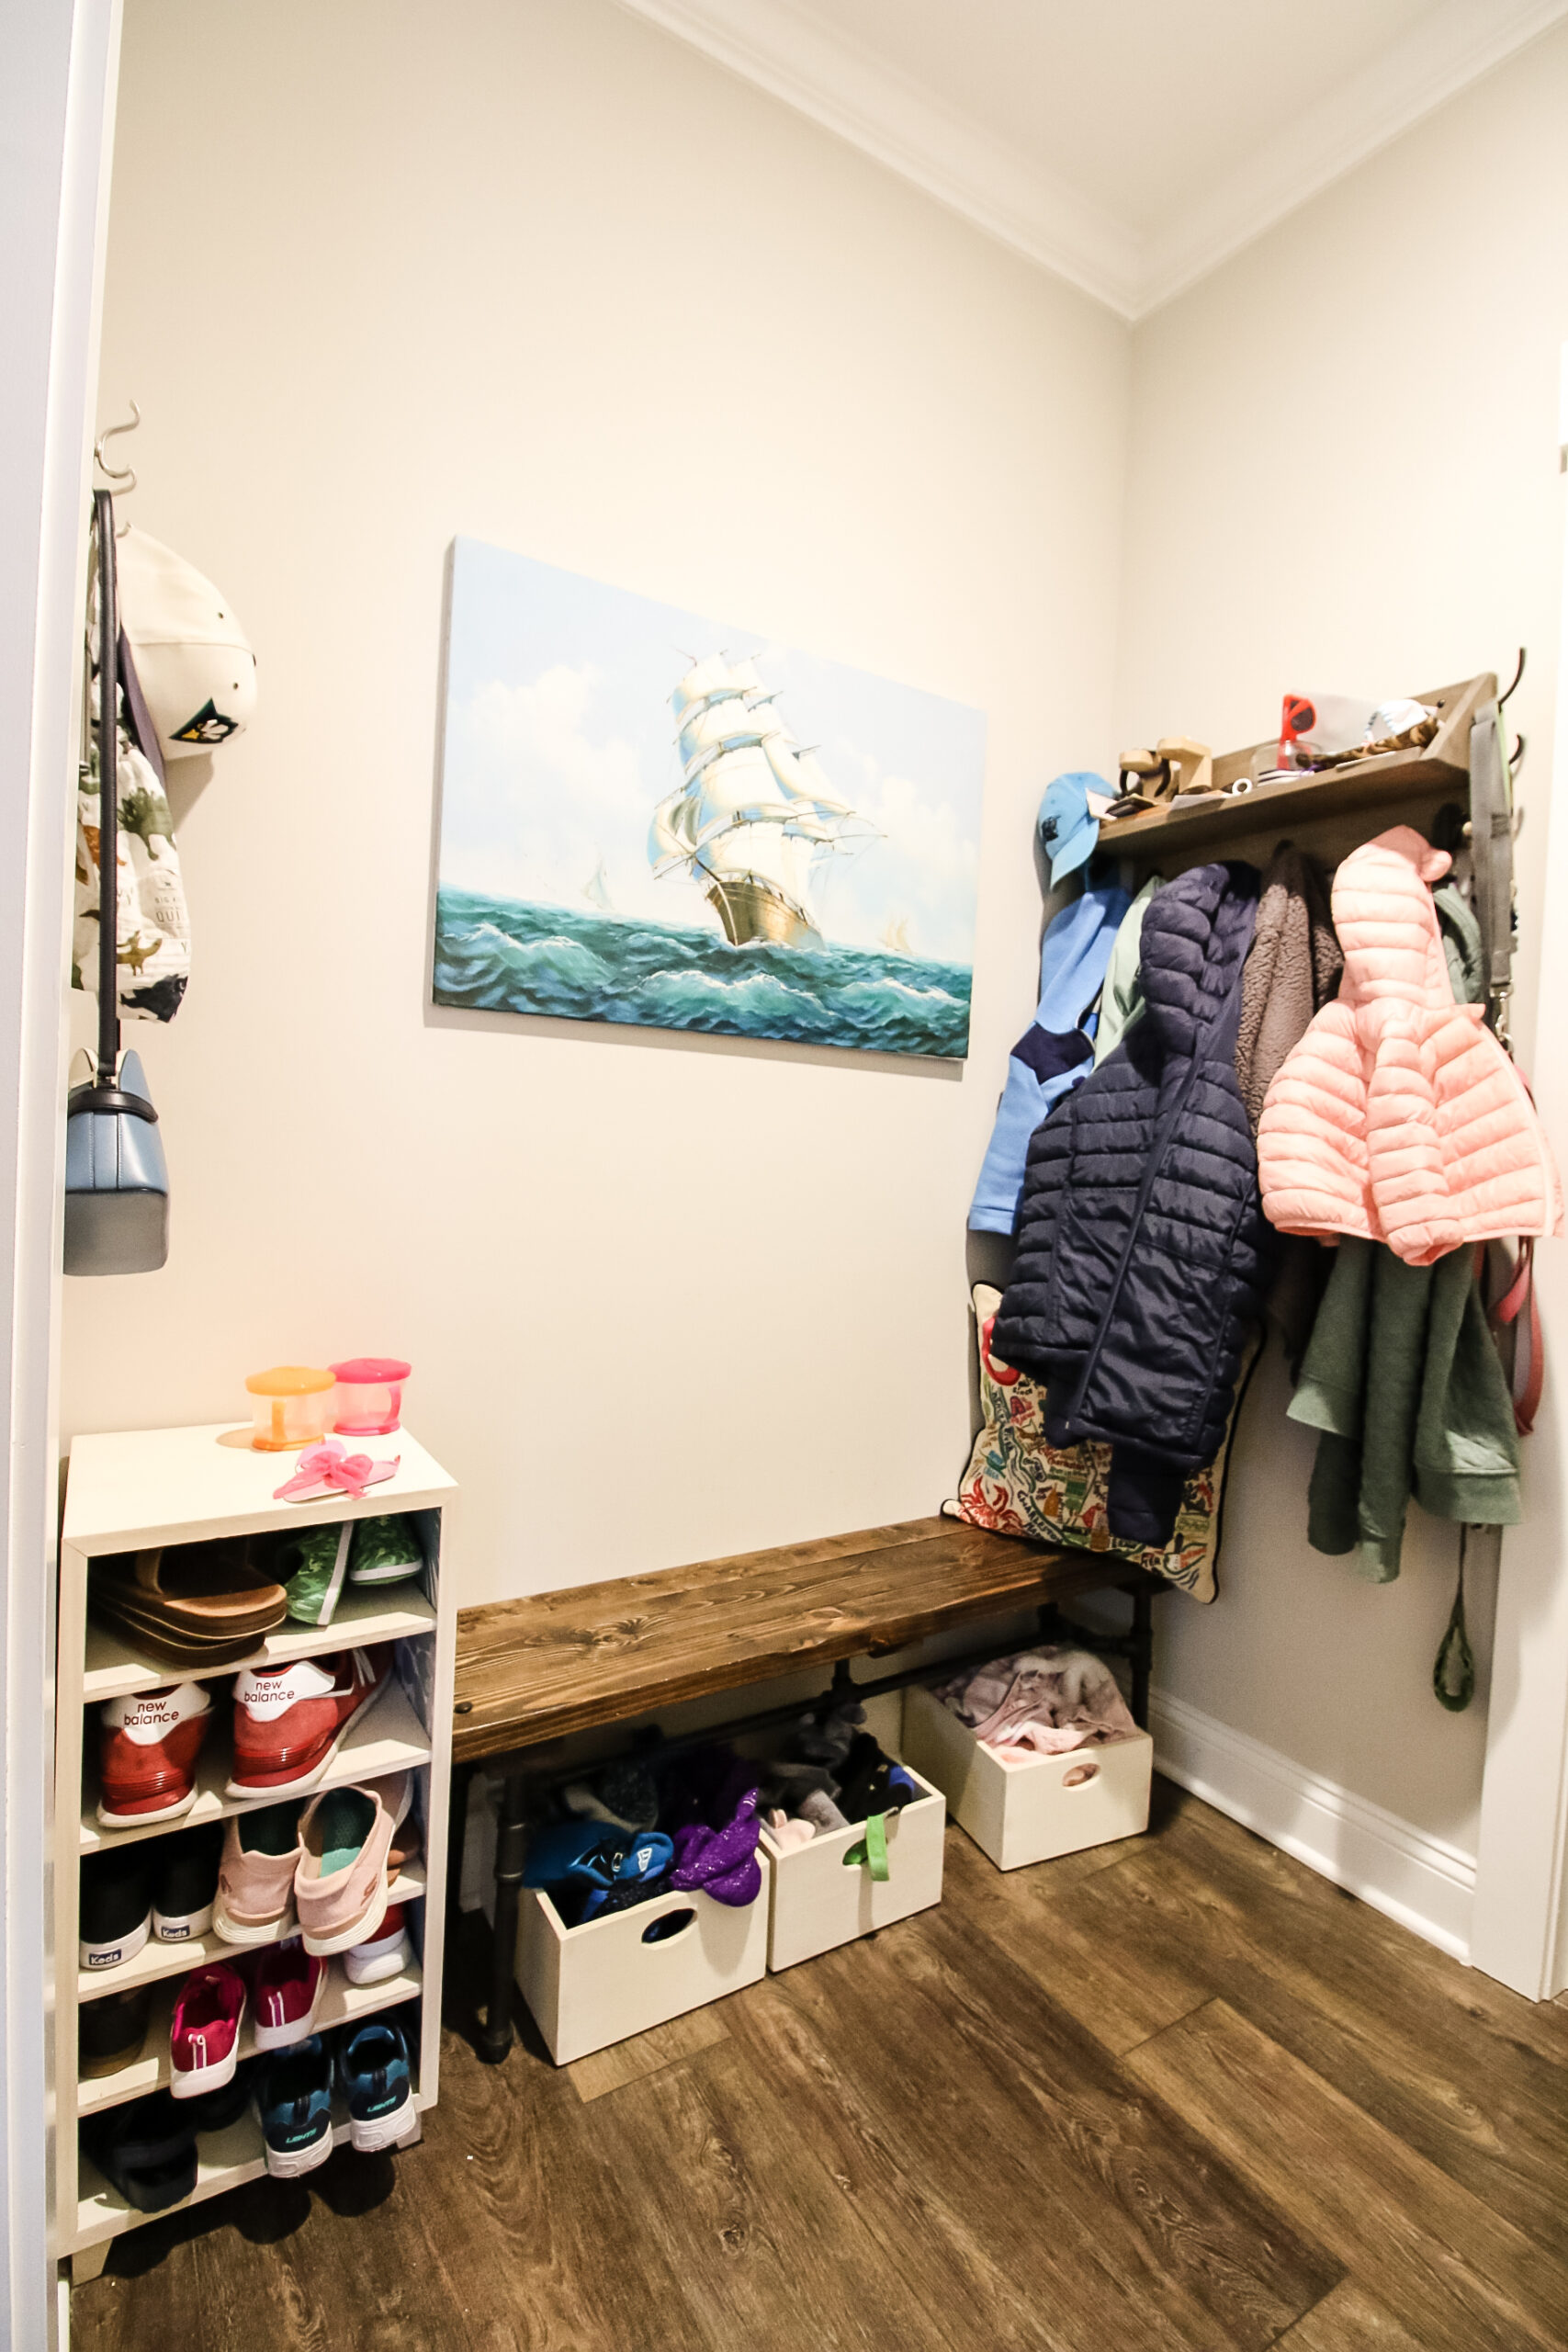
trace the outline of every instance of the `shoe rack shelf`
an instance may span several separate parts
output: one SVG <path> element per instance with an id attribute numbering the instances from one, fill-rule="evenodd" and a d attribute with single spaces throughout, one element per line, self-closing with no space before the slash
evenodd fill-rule
<path id="1" fill-rule="evenodd" d="M 210 1933 L 184 1943 L 149 1942 L 118 1969 L 86 1972 L 77 1962 L 81 1860 L 117 1845 L 147 1841 L 250 1809 L 225 1792 L 230 1759 L 226 1725 L 215 1724 L 198 1764 L 197 1803 L 175 1819 L 122 1830 L 98 1825 L 95 1708 L 107 1699 L 187 1679 L 226 1685 L 245 1663 L 273 1662 L 393 1642 L 398 1672 L 384 1696 L 351 1726 L 318 1788 L 413 1770 L 424 1846 L 393 1880 L 389 1900 L 420 1905 L 410 1920 L 419 1955 L 401 1973 L 375 1984 L 353 1985 L 334 1958 L 317 2029 L 400 2007 L 417 2010 L 414 2103 L 423 2111 L 437 2098 L 456 1600 L 451 1558 L 456 1484 L 405 1429 L 368 1444 L 374 1455 L 399 1454 L 399 1472 L 356 1502 L 345 1497 L 280 1505 L 272 1497 L 294 1466 L 291 1456 L 254 1453 L 245 1430 L 222 1425 L 81 1437 L 72 1446 L 60 1552 L 56 1747 L 54 2079 L 57 2088 L 55 2251 L 79 2278 L 96 2275 L 113 2238 L 150 2218 L 121 2199 L 78 2145 L 77 2121 L 159 2088 L 169 2081 L 168 2025 L 179 1978 L 197 1965 L 247 1954 Z M 87 1620 L 88 1571 L 93 1558 L 169 1544 L 377 1517 L 392 1511 L 414 1517 L 430 1563 L 427 1586 L 346 1587 L 330 1627 L 284 1624 L 245 1659 L 213 1669 L 179 1669 L 137 1650 L 133 1636 Z M 78 2011 L 88 1999 L 162 1982 L 141 2057 L 108 2075 L 79 2075 Z M 224 2130 L 200 2135 L 195 2204 L 262 2175 L 267 2167 L 261 2127 L 250 2112 Z M 240 2041 L 241 2064 L 254 2052 L 249 2021 Z M 347 2118 L 335 2110 L 334 2140 L 348 2138 Z"/>
<path id="2" fill-rule="evenodd" d="M 107 1992 L 125 1991 L 166 1978 L 182 1976 L 197 1967 L 217 1962 L 232 1962 L 236 1948 L 211 1931 L 181 1942 L 164 1942 L 150 1936 L 142 1950 L 129 1961 L 109 1971 L 77 1969 L 77 1999 L 79 2005 Z M 423 1860 L 412 1860 L 397 1872 L 389 1885 L 389 1905 L 407 1905 L 423 1899 L 427 1889 L 427 1877 Z M 271 1938 L 244 1948 L 253 1952 L 265 1948 L 265 1943 L 283 1941 L 299 1930 L 291 1916 Z"/>
<path id="3" fill-rule="evenodd" d="M 109 2075 L 81 2078 L 77 2087 L 77 2114 L 87 2117 L 168 2086 L 171 2077 L 168 2036 L 177 1985 L 170 1984 L 164 1996 L 154 2000 L 143 2056 Z M 333 1964 L 313 2030 L 323 2032 L 349 2020 L 356 2020 L 419 1996 L 423 1989 L 423 1973 L 417 1963 L 381 1983 L 359 1985 L 348 1982 L 339 1962 Z M 253 2019 L 248 2016 L 240 2034 L 238 2064 L 243 2064 L 256 2054 Z"/>
<path id="4" fill-rule="evenodd" d="M 352 1723 L 336 1755 L 311 1792 L 344 1782 L 361 1781 L 428 1763 L 433 1747 L 404 1690 L 393 1684 L 363 1719 Z M 86 1855 L 146 1840 L 182 1827 L 214 1822 L 254 1808 L 250 1800 L 230 1798 L 225 1792 L 231 1769 L 230 1739 L 221 1724 L 209 1736 L 197 1764 L 196 1802 L 178 1819 L 127 1828 L 104 1827 L 96 1820 L 97 1786 L 90 1752 L 84 1759 L 85 1770 L 80 1821 L 80 1853 Z M 236 1667 L 188 1675 L 165 1664 L 162 1679 L 227 1680 L 239 1670 Z M 339 1649 L 362 1645 L 357 1635 L 337 1645 Z"/>
<path id="5" fill-rule="evenodd" d="M 197 2187 L 175 2211 L 184 2210 L 265 2175 L 266 2165 L 262 2130 L 253 2115 L 247 2114 L 227 2129 L 203 2135 L 198 2142 Z M 96 2248 L 105 2249 L 126 2228 L 157 2217 L 131 2212 L 84 2154 L 73 2200 L 83 2254 L 79 2277 L 97 2275 L 92 2256 Z M 334 2103 L 333 2146 L 348 2141 L 350 2129 L 346 2112 Z"/>
<path id="6" fill-rule="evenodd" d="M 394 1603 L 392 1597 L 401 1589 L 346 1587 L 329 1627 L 288 1625 L 264 1639 L 254 1651 L 204 1678 L 210 1679 L 235 1674 L 247 1666 L 273 1665 L 338 1650 L 433 1633 L 436 1627 L 436 1611 L 421 1596 L 414 1594 Z M 84 1700 L 87 1704 L 153 1689 L 169 1677 L 170 1667 L 143 1664 L 128 1652 L 121 1637 L 89 1621 L 85 1649 Z"/>

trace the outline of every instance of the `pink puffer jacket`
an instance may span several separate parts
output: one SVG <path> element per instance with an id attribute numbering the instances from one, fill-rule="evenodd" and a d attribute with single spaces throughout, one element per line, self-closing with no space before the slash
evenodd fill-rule
<path id="1" fill-rule="evenodd" d="M 1557 1170 L 1522 1080 L 1475 1005 L 1455 1003 L 1429 886 L 1448 870 L 1451 859 L 1401 825 L 1355 851 L 1338 868 L 1332 893 L 1333 917 L 1347 962 L 1338 998 L 1317 1013 L 1269 1086 L 1257 1144 L 1264 1213 L 1282 1231 L 1317 1235 L 1348 1234 L 1383 1240 L 1406 1262 L 1427 1265 L 1461 1244 L 1498 1237 L 1556 1234 L 1563 1228 L 1563 1204 Z"/>

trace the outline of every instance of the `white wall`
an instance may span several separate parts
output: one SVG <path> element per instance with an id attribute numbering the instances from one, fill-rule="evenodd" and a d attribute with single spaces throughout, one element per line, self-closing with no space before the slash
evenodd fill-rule
<path id="1" fill-rule="evenodd" d="M 58 1494 L 57 1385 L 62 1217 L 62 1031 L 78 653 L 86 571 L 84 515 L 119 24 L 118 0 L 80 0 L 8 22 L 0 94 L 0 1294 L 8 1340 L 0 1376 L 0 2344 L 52 2348 L 60 2332 L 61 2304 L 50 2249 L 53 2230 L 53 2053 L 44 2026 L 53 2004 L 52 1916 L 54 1580 Z"/>
<path id="2" fill-rule="evenodd" d="M 1141 326 L 1134 337 L 1134 413 L 1117 721 L 1127 741 L 1183 730 L 1222 747 L 1268 736 L 1286 688 L 1410 693 L 1494 667 L 1506 678 L 1522 641 L 1530 667 L 1507 715 L 1530 745 L 1521 781 L 1521 1054 L 1529 1067 L 1551 750 L 1562 525 L 1557 448 L 1558 359 L 1568 310 L 1568 31 L 1555 31 Z M 1475 1853 L 1486 1697 L 1458 1719 L 1435 1705 L 1429 1678 L 1454 1582 L 1455 1531 L 1414 1519 L 1400 1583 L 1375 1590 L 1306 1546 L 1303 1524 L 1311 1438 L 1282 1420 L 1286 1384 L 1277 1364 L 1251 1399 L 1233 1476 L 1221 1605 L 1172 1611 L 1160 1669 L 1165 1692 L 1184 1707 L 1265 1745 L 1351 1797 L 1349 1813 L 1380 1808 L 1428 1838 L 1439 1874 L 1444 1847 Z M 1488 1632 L 1495 1584 L 1484 1572 L 1472 1582 L 1472 1634 Z M 1245 1778 L 1243 1751 L 1227 1752 L 1214 1769 Z"/>
<path id="3" fill-rule="evenodd" d="M 563 1585 L 932 1510 L 954 1482 L 967 1437 L 963 1219 L 1009 1048 L 1032 1003 L 1038 914 L 1030 826 L 1045 779 L 1108 748 L 1129 368 L 1127 330 L 826 134 L 603 0 L 467 0 L 435 13 L 400 0 L 213 10 L 196 0 L 130 0 L 115 166 L 100 412 L 143 404 L 133 517 L 220 582 L 259 650 L 258 720 L 175 799 L 196 935 L 191 994 L 169 1032 L 137 1025 L 173 1170 L 173 1253 L 158 1276 L 67 1284 L 66 1432 L 238 1416 L 245 1372 L 273 1362 L 397 1349 L 415 1360 L 409 1420 L 465 1486 L 464 1599 Z M 972 1059 L 966 1069 L 429 1009 L 426 932 L 444 550 L 459 531 L 765 630 L 986 708 L 989 742 Z"/>

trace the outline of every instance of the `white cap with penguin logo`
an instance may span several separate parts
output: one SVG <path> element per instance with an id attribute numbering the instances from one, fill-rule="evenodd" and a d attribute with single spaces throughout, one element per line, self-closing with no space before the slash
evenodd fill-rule
<path id="1" fill-rule="evenodd" d="M 255 700 L 255 659 L 244 633 L 220 591 L 175 551 L 131 526 L 117 543 L 117 567 L 121 623 L 133 652 L 138 678 L 164 761 L 211 751 L 243 729 L 254 714 Z"/>

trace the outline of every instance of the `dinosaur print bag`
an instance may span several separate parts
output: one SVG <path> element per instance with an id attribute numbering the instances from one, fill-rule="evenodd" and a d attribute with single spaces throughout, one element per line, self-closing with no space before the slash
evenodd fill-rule
<path id="1" fill-rule="evenodd" d="M 118 815 L 117 850 L 118 1004 L 121 1017 L 171 1021 L 183 998 L 189 972 L 189 931 L 183 881 L 167 798 L 156 770 L 132 743 L 122 725 L 118 743 Z M 97 978 L 100 911 L 98 762 L 95 743 L 88 779 L 93 788 L 78 791 L 72 986 L 92 993 Z"/>

